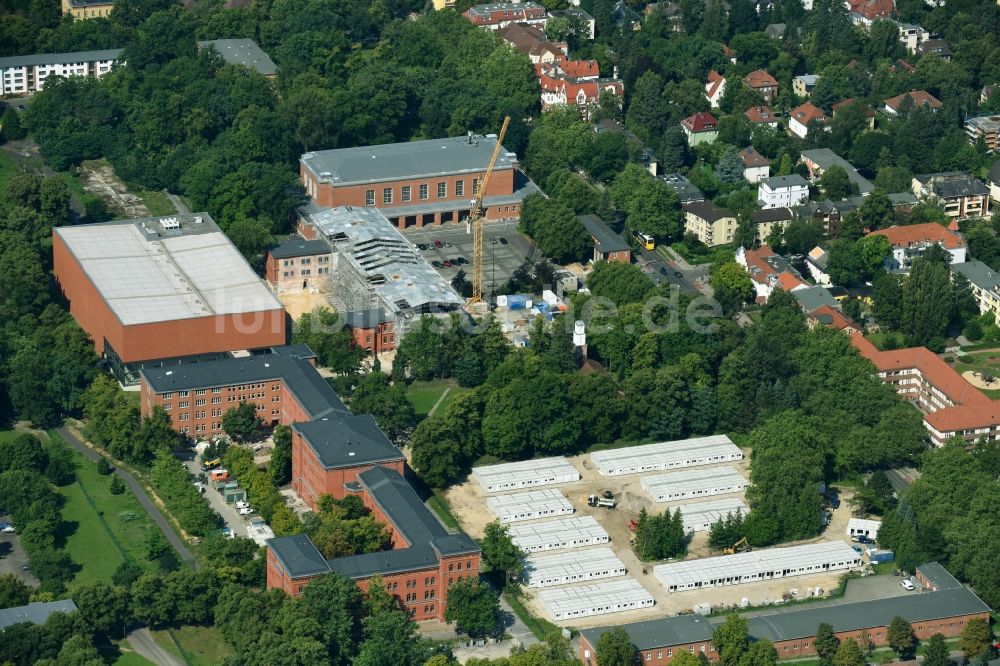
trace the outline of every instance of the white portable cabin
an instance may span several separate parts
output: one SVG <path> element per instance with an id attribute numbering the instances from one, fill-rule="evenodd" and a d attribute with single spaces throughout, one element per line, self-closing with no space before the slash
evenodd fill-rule
<path id="1" fill-rule="evenodd" d="M 875 539 L 881 526 L 881 521 L 868 519 L 850 518 L 848 521 L 846 534 L 849 536 L 861 535 Z"/>
<path id="2" fill-rule="evenodd" d="M 646 493 L 656 502 L 670 502 L 716 495 L 743 493 L 750 484 L 748 480 L 735 469 L 729 466 L 683 470 L 660 475 L 646 476 L 641 479 L 641 484 Z"/>
<path id="3" fill-rule="evenodd" d="M 721 556 L 696 559 L 658 565 L 653 568 L 654 575 L 670 593 L 712 587 L 743 584 L 780 578 L 823 573 L 836 570 L 850 570 L 862 566 L 861 555 L 843 541 L 828 541 L 782 548 L 772 548 Z"/>
<path id="4" fill-rule="evenodd" d="M 591 453 L 591 460 L 603 476 L 614 476 L 668 470 L 738 461 L 743 459 L 743 453 L 725 434 L 599 451 Z"/>
<path id="5" fill-rule="evenodd" d="M 472 468 L 472 475 L 486 493 L 491 493 L 579 481 L 582 475 L 563 457 L 550 457 L 539 459 L 476 467 Z"/>
<path id="6" fill-rule="evenodd" d="M 526 492 L 491 496 L 487 498 L 487 505 L 497 516 L 501 523 L 509 523 L 562 515 L 571 515 L 574 511 L 573 506 L 559 490 L 549 488 Z"/>
<path id="7" fill-rule="evenodd" d="M 748 507 L 741 499 L 733 497 L 687 504 L 676 507 L 681 513 L 685 532 L 709 531 L 714 523 L 724 518 L 729 514 L 736 515 L 739 511 L 744 517 L 750 512 Z"/>
<path id="8" fill-rule="evenodd" d="M 627 575 L 627 569 L 622 561 L 608 548 L 592 548 L 594 549 L 575 550 L 558 553 L 530 555 L 524 560 L 524 575 L 528 586 L 537 588 L 576 583 L 597 579 Z"/>
<path id="9" fill-rule="evenodd" d="M 507 532 L 516 546 L 526 553 L 542 552 L 552 550 L 576 548 L 609 543 L 610 537 L 593 516 L 572 516 L 574 517 L 512 525 Z"/>
<path id="10" fill-rule="evenodd" d="M 652 596 L 639 582 L 632 578 L 619 581 L 614 581 L 544 590 L 539 593 L 539 598 L 552 618 L 558 621 L 565 621 L 582 617 L 628 611 L 651 607 L 656 603 Z"/>

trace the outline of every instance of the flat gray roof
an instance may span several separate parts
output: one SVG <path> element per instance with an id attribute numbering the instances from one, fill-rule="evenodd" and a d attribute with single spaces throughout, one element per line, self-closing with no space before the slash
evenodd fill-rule
<path id="1" fill-rule="evenodd" d="M 328 243 L 323 240 L 308 240 L 300 238 L 292 238 L 269 250 L 269 254 L 276 259 L 312 256 L 331 253 L 331 249 Z"/>
<path id="2" fill-rule="evenodd" d="M 924 576 L 931 584 L 941 589 L 951 589 L 961 587 L 961 583 L 937 561 L 923 564 L 916 567 L 917 572 Z"/>
<path id="3" fill-rule="evenodd" d="M 474 135 L 471 139 L 466 136 L 328 150 L 307 153 L 301 156 L 301 163 L 322 182 L 328 182 L 335 186 L 365 183 L 372 183 L 428 177 L 483 172 L 488 165 L 497 141 L 496 135 Z M 512 169 L 517 161 L 516 154 L 501 148 L 494 171 Z"/>
<path id="4" fill-rule="evenodd" d="M 220 39 L 214 40 L 199 41 L 197 45 L 201 48 L 214 47 L 226 63 L 247 66 L 265 76 L 272 76 L 277 74 L 278 68 L 271 59 L 252 39 Z"/>
<path id="5" fill-rule="evenodd" d="M 68 614 L 78 610 L 73 600 L 59 600 L 50 602 L 34 602 L 24 606 L 0 609 L 0 630 L 19 623 L 44 624 L 52 613 L 60 612 Z"/>
<path id="6" fill-rule="evenodd" d="M 236 358 L 229 358 L 163 367 L 143 368 L 140 372 L 153 391 L 159 393 L 186 390 L 194 390 L 245 383 L 263 382 L 281 379 L 307 412 L 309 418 L 318 418 L 333 413 L 347 414 L 348 410 L 334 390 L 320 375 L 308 360 L 316 356 L 304 344 L 273 348 L 273 353 Z"/>
<path id="7" fill-rule="evenodd" d="M 763 179 L 759 182 L 766 184 L 772 190 L 783 187 L 804 187 L 808 185 L 807 181 L 798 174 L 792 174 L 783 176 L 774 176 Z"/>
<path id="8" fill-rule="evenodd" d="M 712 638 L 714 627 L 709 620 L 698 615 L 680 615 L 672 617 L 621 625 L 627 631 L 632 643 L 640 650 L 672 645 L 679 645 L 707 641 Z M 580 633 L 595 647 L 601 635 L 616 628 L 616 625 L 589 629 L 582 629 Z"/>
<path id="9" fill-rule="evenodd" d="M 577 216 L 590 235 L 597 241 L 599 251 L 603 253 L 625 251 L 630 250 L 629 246 L 620 235 L 613 232 L 603 219 L 596 215 L 589 214 Z"/>
<path id="10" fill-rule="evenodd" d="M 109 49 L 107 50 L 99 50 L 64 53 L 36 54 L 17 56 L 12 56 L 0 58 L 0 69 L 14 67 L 47 65 L 107 61 L 117 60 L 123 49 Z"/>
<path id="11" fill-rule="evenodd" d="M 272 551 L 290 578 L 298 578 L 326 573 L 330 573 L 331 569 L 327 561 L 305 533 L 275 538 L 267 540 L 267 545 Z"/>
<path id="12" fill-rule="evenodd" d="M 54 228 L 54 233 L 61 238 L 97 291 L 124 326 L 234 314 L 279 310 L 284 308 L 227 237 L 218 228 L 207 213 L 169 216 Z"/>
<path id="13" fill-rule="evenodd" d="M 801 306 L 806 312 L 810 312 L 824 305 L 839 309 L 839 303 L 828 289 L 818 285 L 801 289 L 797 289 L 791 292 Z"/>

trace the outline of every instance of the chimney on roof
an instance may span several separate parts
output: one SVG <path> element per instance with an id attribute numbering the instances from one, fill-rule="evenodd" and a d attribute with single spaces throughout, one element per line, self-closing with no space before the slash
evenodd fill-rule
<path id="1" fill-rule="evenodd" d="M 468 130 L 467 135 L 467 141 L 469 145 L 473 145 L 473 132 L 472 130 Z"/>

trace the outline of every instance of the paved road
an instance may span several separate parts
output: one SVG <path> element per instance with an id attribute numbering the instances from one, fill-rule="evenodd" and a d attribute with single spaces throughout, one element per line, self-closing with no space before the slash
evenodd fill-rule
<path id="1" fill-rule="evenodd" d="M 197 569 L 199 564 L 194 556 L 173 529 L 167 519 L 146 493 L 135 477 L 125 470 L 116 467 L 115 472 L 122 478 L 133 492 L 143 507 L 182 559 L 193 568 Z M 64 427 L 60 427 L 55 430 L 67 443 L 89 459 L 96 462 L 101 456 L 83 444 L 71 431 Z"/>
<path id="2" fill-rule="evenodd" d="M 900 469 L 891 469 L 886 471 L 886 475 L 893 488 L 897 493 L 912 485 L 916 480 L 920 478 L 920 472 L 913 468 L 902 468 Z"/>
<path id="3" fill-rule="evenodd" d="M 127 636 L 128 643 L 136 653 L 158 666 L 185 666 L 185 663 L 172 654 L 168 652 L 158 645 L 147 628 L 141 628 L 134 631 Z"/>
<path id="4" fill-rule="evenodd" d="M 248 537 L 247 519 L 239 515 L 234 505 L 227 504 L 220 493 L 209 482 L 203 495 L 209 503 L 212 509 L 222 517 L 226 525 L 239 537 Z M 193 476 L 197 477 L 201 470 L 196 458 L 192 458 L 183 462 Z"/>
<path id="5" fill-rule="evenodd" d="M 184 214 L 188 214 L 191 212 L 185 202 L 180 196 L 164 191 L 165 194 L 174 206 L 178 213 Z"/>

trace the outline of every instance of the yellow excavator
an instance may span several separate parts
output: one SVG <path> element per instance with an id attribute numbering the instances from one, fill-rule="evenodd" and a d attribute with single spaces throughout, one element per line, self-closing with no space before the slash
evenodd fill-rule
<path id="1" fill-rule="evenodd" d="M 748 552 L 752 550 L 748 543 L 747 539 L 744 537 L 737 542 L 732 546 L 724 549 L 724 553 L 727 555 L 731 555 L 740 552 Z"/>

